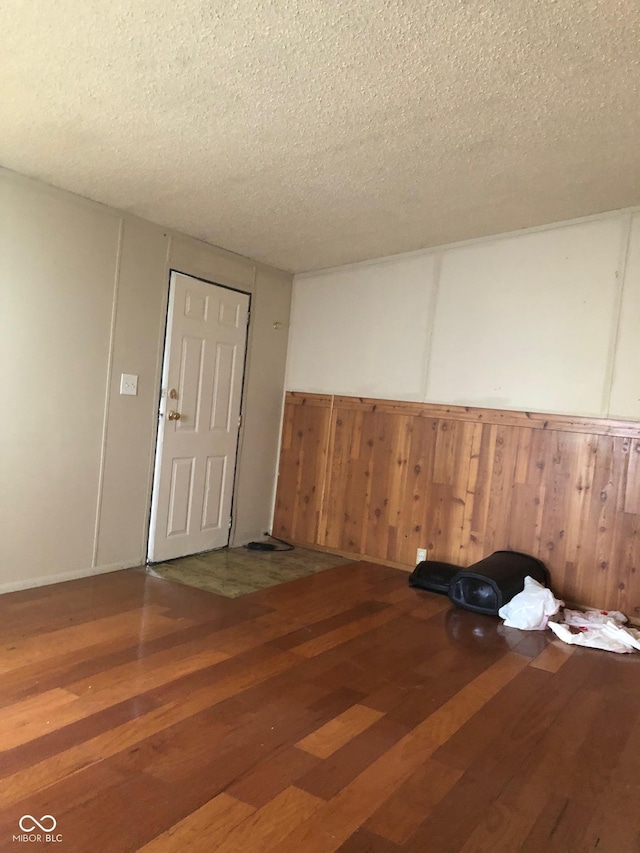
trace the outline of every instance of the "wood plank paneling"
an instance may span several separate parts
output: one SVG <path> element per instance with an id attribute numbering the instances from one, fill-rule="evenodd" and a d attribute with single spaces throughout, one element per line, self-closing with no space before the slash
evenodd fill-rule
<path id="1" fill-rule="evenodd" d="M 415 564 L 416 548 L 427 547 L 429 558 L 466 566 L 499 549 L 515 549 L 540 557 L 549 566 L 555 591 L 570 602 L 621 610 L 637 621 L 640 614 L 640 424 L 634 422 L 321 395 L 287 393 L 274 532 L 292 541 L 409 567 Z"/>
<path id="2" fill-rule="evenodd" d="M 287 401 L 283 423 L 278 482 L 283 485 L 276 497 L 274 531 L 275 535 L 307 542 L 316 542 L 318 538 L 319 523 L 323 500 L 325 475 L 327 464 L 327 449 L 332 408 L 332 398 L 322 395 L 296 395 Z"/>

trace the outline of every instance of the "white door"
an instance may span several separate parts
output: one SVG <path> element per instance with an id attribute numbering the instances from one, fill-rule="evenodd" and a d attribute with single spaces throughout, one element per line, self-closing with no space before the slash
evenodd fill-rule
<path id="1" fill-rule="evenodd" d="M 171 278 L 150 528 L 148 560 L 157 562 L 228 545 L 230 533 L 232 498 L 248 320 L 249 295 L 173 272 Z"/>

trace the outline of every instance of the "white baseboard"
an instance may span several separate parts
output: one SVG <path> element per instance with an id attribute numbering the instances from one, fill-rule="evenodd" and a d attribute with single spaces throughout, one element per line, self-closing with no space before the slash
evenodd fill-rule
<path id="1" fill-rule="evenodd" d="M 52 575 L 46 575 L 18 580 L 0 584 L 0 594 L 29 589 L 92 576 L 136 567 L 141 565 L 140 559 L 132 562 L 128 561 L 111 564 L 93 568 L 82 569 L 59 573 Z"/>

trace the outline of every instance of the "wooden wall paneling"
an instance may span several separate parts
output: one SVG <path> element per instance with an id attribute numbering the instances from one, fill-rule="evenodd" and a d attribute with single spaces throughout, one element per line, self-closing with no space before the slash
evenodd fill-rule
<path id="1" fill-rule="evenodd" d="M 412 547 L 407 556 L 409 563 L 416 563 L 416 548 L 426 548 L 429 559 L 441 559 L 436 557 L 435 543 L 437 536 L 439 517 L 439 500 L 442 496 L 434 482 L 434 474 L 436 466 L 437 442 L 440 420 L 431 421 L 421 424 L 419 418 L 414 418 L 414 423 L 419 439 L 417 447 L 419 462 L 414 464 L 414 471 L 419 471 L 414 484 L 416 498 L 413 519 L 409 520 L 408 532 L 412 537 Z"/>
<path id="2" fill-rule="evenodd" d="M 630 546 L 633 553 L 632 538 L 629 542 L 629 530 L 626 524 L 628 515 L 625 511 L 626 499 L 626 487 L 631 459 L 629 452 L 630 439 L 617 437 L 614 440 L 614 458 L 618 470 L 614 471 L 615 497 L 616 502 L 611 525 L 611 546 L 607 554 L 617 556 L 613 561 L 610 556 L 605 574 L 607 581 L 607 595 L 612 598 L 616 596 L 619 603 L 618 609 L 635 617 L 635 609 L 639 602 L 633 600 L 629 593 L 634 588 L 634 579 L 632 571 L 634 564 L 629 563 L 625 555 Z"/>
<path id="3" fill-rule="evenodd" d="M 424 491 L 423 515 L 421 522 L 422 535 L 417 543 L 418 547 L 426 547 L 429 559 L 444 560 L 446 552 L 443 531 L 446 526 L 445 519 L 445 506 L 448 502 L 450 487 L 445 483 L 437 482 L 438 474 L 438 455 L 442 432 L 442 422 L 437 420 L 435 429 L 428 437 L 433 443 L 432 451 L 429 455 L 422 484 Z M 415 551 L 411 556 L 411 561 L 415 562 Z M 444 451 L 440 446 L 440 452 Z"/>
<path id="4" fill-rule="evenodd" d="M 476 496 L 478 488 L 478 475 L 480 463 L 480 455 L 484 426 L 480 423 L 473 423 L 468 450 L 469 460 L 463 519 L 463 523 L 459 553 L 459 559 L 460 565 L 468 566 L 480 559 L 481 550 L 478 540 L 478 535 L 473 529 L 473 521 L 476 504 Z"/>
<path id="5" fill-rule="evenodd" d="M 566 522 L 566 536 L 565 565 L 561 565 L 557 556 L 545 549 L 540 556 L 548 561 L 555 584 L 567 600 L 595 602 L 599 600 L 597 558 L 595 546 L 601 511 L 602 469 L 602 456 L 610 440 L 606 437 L 583 435 L 582 444 L 574 456 L 574 475 L 567 489 L 568 504 Z"/>
<path id="6" fill-rule="evenodd" d="M 334 406 L 331 423 L 330 454 L 327 464 L 327 470 L 319 544 L 335 549 L 356 552 L 360 550 L 359 520 L 360 514 L 357 501 L 347 495 L 347 484 L 352 474 L 352 469 L 360 454 L 361 413 L 342 409 Z M 360 481 L 355 494 L 363 495 L 365 484 Z"/>
<path id="7" fill-rule="evenodd" d="M 397 561 L 409 565 L 415 562 L 417 548 L 426 547 L 428 540 L 428 517 L 430 493 L 429 489 L 434 465 L 435 443 L 434 437 L 438 428 L 438 420 L 411 416 L 411 431 L 405 484 L 404 507 L 400 524 L 402 532 L 398 540 Z"/>
<path id="8" fill-rule="evenodd" d="M 438 423 L 438 428 L 435 435 L 436 445 L 433 472 L 433 484 L 450 485 L 454 482 L 455 472 L 455 466 L 458 461 L 456 457 L 456 441 L 459 422 L 441 419 Z"/>
<path id="9" fill-rule="evenodd" d="M 343 424 L 335 415 L 335 409 L 332 402 L 331 415 L 328 427 L 327 455 L 323 477 L 323 491 L 317 537 L 317 545 L 327 546 L 327 519 L 332 518 L 335 514 L 344 512 L 344 496 L 340 496 L 340 506 L 336 506 L 330 489 L 331 475 L 332 468 L 335 466 L 341 469 L 345 463 L 343 456 L 343 444 L 340 440 Z"/>
<path id="10" fill-rule="evenodd" d="M 467 545 L 467 565 L 471 564 L 482 558 L 483 554 L 488 553 L 485 542 L 485 533 L 489 508 L 491 477 L 497 432 L 497 426 L 493 424 L 481 424 L 480 429 L 478 459 L 474 468 L 470 469 L 469 488 L 471 499 L 470 513 L 471 517 L 471 528 Z"/>
<path id="11" fill-rule="evenodd" d="M 324 491 L 332 398 L 324 395 L 296 395 L 290 394 L 286 397 L 279 469 L 279 480 L 282 484 L 277 493 L 273 527 L 276 535 L 288 539 L 311 544 L 318 544 L 319 521 Z"/>
<path id="12" fill-rule="evenodd" d="M 545 544 L 547 533 L 544 527 L 547 488 L 549 487 L 549 470 L 548 466 L 550 437 L 551 433 L 544 431 L 537 431 L 531 435 L 531 449 L 528 473 L 529 481 L 535 494 L 534 505 L 536 509 L 534 525 L 534 544 L 531 553 L 542 559 L 546 553 Z"/>
<path id="13" fill-rule="evenodd" d="M 624 597 L 628 614 L 635 620 L 640 619 L 640 439 L 625 438 L 622 445 L 623 452 L 627 459 L 625 484 L 622 511 L 619 515 L 617 527 L 620 534 L 620 544 L 617 550 L 620 562 L 616 572 L 618 583 L 623 586 L 618 590 Z"/>
<path id="14" fill-rule="evenodd" d="M 333 401 L 336 406 L 356 410 L 450 420 L 484 423 L 549 431 L 576 432 L 583 434 L 625 436 L 635 439 L 639 438 L 640 426 L 638 422 L 615 419 L 594 418 L 509 410 L 487 409 L 477 407 L 445 405 L 441 404 L 385 400 L 370 398 L 335 396 Z M 322 397 L 327 395 L 302 394 L 298 392 L 287 392 L 287 396 L 292 395 L 309 399 L 315 396 Z"/>
<path id="15" fill-rule="evenodd" d="M 363 553 L 375 553 L 385 557 L 387 541 L 385 528 L 387 515 L 385 501 L 388 492 L 390 471 L 392 463 L 394 432 L 393 428 L 395 416 L 374 413 L 365 417 L 364 423 L 367 428 L 363 434 L 366 439 L 367 446 L 371 448 L 369 469 L 367 473 L 367 500 L 362 508 L 364 524 L 362 546 Z"/>
<path id="16" fill-rule="evenodd" d="M 452 539 L 449 549 L 449 561 L 457 565 L 464 566 L 468 565 L 466 550 L 465 529 L 467 522 L 467 504 L 473 501 L 473 496 L 469 492 L 469 482 L 474 464 L 473 455 L 477 440 L 478 432 L 478 425 L 470 422 L 461 422 L 460 427 L 456 471 L 453 486 L 452 529 L 456 534 Z"/>
<path id="17" fill-rule="evenodd" d="M 371 544 L 368 550 L 367 543 L 369 536 L 369 515 L 376 509 L 373 503 L 377 498 L 377 494 L 373 494 L 374 484 L 377 478 L 386 478 L 386 472 L 379 461 L 384 452 L 376 446 L 380 427 L 378 423 L 379 417 L 376 413 L 364 411 L 360 420 L 361 428 L 359 439 L 358 450 L 351 455 L 347 472 L 346 493 L 350 509 L 349 518 L 351 525 L 349 529 L 344 529 L 342 540 L 345 547 L 349 551 L 355 541 L 360 553 L 370 553 L 384 557 L 385 552 L 381 542 L 376 542 L 375 547 Z M 339 471 L 335 485 L 338 488 L 343 488 Z M 384 442 L 384 437 L 379 441 Z"/>
<path id="18" fill-rule="evenodd" d="M 540 526 L 535 523 L 540 514 L 539 493 L 529 484 L 521 484 L 517 483 L 513 485 L 509 537 L 509 545 L 514 549 L 534 556 L 538 556 L 540 543 L 539 538 L 536 534 Z"/>
<path id="19" fill-rule="evenodd" d="M 300 443 L 294 448 L 293 434 L 294 436 L 295 416 L 298 412 L 298 408 L 293 404 L 288 395 L 284 410 L 278 474 L 278 483 L 274 513 L 274 520 L 273 525 L 275 536 L 293 537 L 293 516 L 297 499 L 297 481 L 296 452 L 300 453 Z"/>
<path id="20" fill-rule="evenodd" d="M 637 619 L 640 612 L 640 427 L 637 423 L 342 397 L 288 394 L 285 413 L 275 529 L 295 541 L 412 567 L 418 547 L 428 547 L 429 558 L 467 566 L 496 550 L 512 548 L 540 557 L 549 566 L 555 591 L 568 601 L 625 611 Z"/>
<path id="21" fill-rule="evenodd" d="M 510 512 L 510 494 L 504 495 L 504 489 L 510 490 L 515 466 L 515 456 L 505 452 L 504 425 L 493 425 L 492 436 L 488 448 L 486 480 L 482 483 L 485 493 L 486 507 L 483 524 L 479 531 L 482 538 L 483 554 L 488 554 L 498 549 L 495 544 L 503 542 L 505 520 L 504 511 Z"/>
<path id="22" fill-rule="evenodd" d="M 593 491 L 593 469 L 589 469 L 589 456 L 596 457 L 592 450 L 597 449 L 597 436 L 593 445 L 589 445 L 588 437 L 574 434 L 554 432 L 552 452 L 548 454 L 542 474 L 545 484 L 539 555 L 550 568 L 554 587 L 562 590 L 565 597 L 575 601 L 578 593 L 576 567 L 582 563 L 592 549 L 588 539 L 592 536 L 588 518 Z M 586 463 L 586 477 L 583 481 L 577 467 Z M 587 497 L 583 499 L 579 490 L 580 484 L 587 485 L 586 491 Z M 585 455 L 584 446 L 591 451 Z M 583 552 L 585 543 L 588 549 Z"/>
<path id="23" fill-rule="evenodd" d="M 425 527 L 428 533 L 427 544 L 429 558 L 459 564 L 459 549 L 464 518 L 465 498 L 468 480 L 469 460 L 464 451 L 467 443 L 467 424 L 450 420 L 440 420 L 435 435 L 435 448 L 432 480 L 429 486 Z"/>
<path id="24" fill-rule="evenodd" d="M 389 503 L 396 464 L 399 424 L 400 416 L 375 413 L 371 419 L 372 459 L 369 494 L 370 496 L 365 517 L 366 533 L 364 544 L 364 553 L 376 553 L 388 558 L 389 534 L 390 521 L 389 516 Z"/>
<path id="25" fill-rule="evenodd" d="M 589 506 L 593 489 L 593 483 L 598 437 L 589 435 L 579 435 L 580 440 L 573 456 L 573 465 L 572 478 L 569 484 L 570 516 L 567 520 L 565 531 L 565 569 L 568 578 L 574 575 L 577 566 L 581 561 L 581 553 L 587 538 L 589 528 L 588 523 Z"/>
<path id="26" fill-rule="evenodd" d="M 624 506 L 624 512 L 633 514 L 640 515 L 640 439 L 630 440 L 624 444 L 624 452 L 628 454 L 627 475 L 625 487 Z"/>
<path id="27" fill-rule="evenodd" d="M 297 490 L 296 485 L 297 477 L 293 462 L 292 443 L 293 445 L 294 408 L 290 401 L 290 395 L 287 395 L 283 412 L 283 421 L 281 435 L 281 442 L 278 469 L 278 478 L 274 510 L 273 531 L 275 535 L 291 537 L 293 507 Z"/>
<path id="28" fill-rule="evenodd" d="M 613 467 L 614 443 L 612 437 L 598 436 L 594 444 L 594 460 L 593 475 L 586 513 L 586 522 L 583 528 L 583 538 L 580 551 L 580 558 L 571 575 L 564 578 L 563 593 L 569 600 L 578 601 L 586 600 L 595 602 L 603 600 L 606 584 L 605 573 L 608 567 L 608 560 L 604 556 L 603 549 L 607 547 L 607 527 L 609 523 L 609 510 L 615 508 L 608 504 Z"/>
<path id="29" fill-rule="evenodd" d="M 530 435 L 532 431 L 500 425 L 495 427 L 495 441 L 491 441 L 492 455 L 492 464 L 489 470 L 488 505 L 484 520 L 483 555 L 507 548 L 536 553 L 537 547 L 531 521 L 537 508 L 526 479 L 528 472 L 528 454 L 530 450 Z"/>
<path id="30" fill-rule="evenodd" d="M 429 556 L 434 559 L 448 561 L 451 541 L 455 541 L 456 533 L 452 518 L 454 496 L 453 491 L 455 449 L 459 425 L 449 420 L 439 420 L 438 429 L 435 435 L 436 443 L 433 472 L 428 494 L 427 511 L 428 515 L 425 521 L 425 527 L 428 532 L 427 547 Z"/>
<path id="31" fill-rule="evenodd" d="M 330 418 L 330 410 L 322 408 L 320 416 L 317 407 L 302 407 L 303 421 L 297 435 L 302 431 L 302 456 L 299 468 L 298 496 L 295 519 L 295 535 L 305 541 L 317 541 L 326 467 L 328 433 Z"/>
<path id="32" fill-rule="evenodd" d="M 619 552 L 619 562 L 614 572 L 619 584 L 624 584 L 624 589 L 620 589 L 620 593 L 624 592 L 624 607 L 618 608 L 636 621 L 640 621 L 640 521 L 637 515 L 624 512 L 621 517 L 620 522 L 621 545 Z"/>
<path id="33" fill-rule="evenodd" d="M 535 556 L 539 555 L 541 520 L 544 504 L 544 487 L 534 481 L 541 473 L 536 461 L 544 455 L 548 437 L 546 433 L 525 428 L 518 428 L 515 435 L 516 445 L 514 471 L 510 495 L 509 518 L 507 545 L 503 545 Z"/>
<path id="34" fill-rule="evenodd" d="M 413 416 L 401 415 L 394 419 L 394 434 L 391 447 L 390 474 L 388 481 L 388 493 L 383 500 L 383 506 L 386 511 L 386 559 L 393 561 L 398 561 L 404 533 L 404 525 L 405 501 L 409 453 L 411 445 Z"/>
<path id="35" fill-rule="evenodd" d="M 578 597 L 573 600 L 580 601 L 586 593 L 591 600 L 598 601 L 604 600 L 615 602 L 616 610 L 626 608 L 627 596 L 625 587 L 621 585 L 618 575 L 623 569 L 618 557 L 620 550 L 621 521 L 624 509 L 624 485 L 628 456 L 622 452 L 623 439 L 619 437 L 611 437 L 599 436 L 598 441 L 598 455 L 596 461 L 596 494 L 592 494 L 592 501 L 599 504 L 598 522 L 594 529 L 595 541 L 592 550 L 592 571 L 581 572 L 578 578 Z"/>
<path id="36" fill-rule="evenodd" d="M 338 398 L 334 406 L 332 421 L 332 440 L 333 454 L 328 464 L 328 470 L 325 503 L 324 544 L 332 548 L 352 553 L 364 553 L 366 537 L 366 520 L 370 498 L 373 446 L 374 442 L 371 436 L 371 415 L 364 409 L 341 406 Z"/>
<path id="37" fill-rule="evenodd" d="M 350 516 L 352 524 L 351 531 L 344 530 L 343 541 L 348 550 L 355 541 L 360 553 L 368 553 L 366 546 L 368 531 L 368 519 L 371 509 L 375 447 L 376 449 L 376 412 L 363 411 L 358 421 L 360 427 L 357 448 L 350 456 L 350 466 L 347 472 L 346 492 L 351 509 Z M 335 484 L 340 487 L 340 477 Z M 377 550 L 370 553 L 378 554 Z M 384 473 L 379 469 L 378 474 Z"/>
<path id="38" fill-rule="evenodd" d="M 522 486 L 528 482 L 529 466 L 530 455 L 533 430 L 519 427 L 518 431 L 517 452 L 514 476 L 514 482 Z"/>
<path id="39" fill-rule="evenodd" d="M 543 461 L 544 467 L 541 471 L 545 484 L 541 529 L 544 534 L 541 538 L 538 555 L 549 565 L 553 563 L 557 570 L 564 574 L 566 548 L 565 531 L 572 520 L 570 500 L 571 496 L 571 466 L 572 454 L 568 446 L 574 438 L 572 434 L 553 431 L 545 435 L 546 439 L 545 457 Z"/>
<path id="40" fill-rule="evenodd" d="M 370 406 L 375 403 L 379 411 L 411 411 L 415 416 L 468 421 L 516 427 L 525 427 L 536 430 L 559 430 L 563 432 L 575 432 L 583 434 L 625 436 L 636 439 L 640 430 L 638 422 L 618 419 L 609 419 L 514 411 L 462 406 L 452 406 L 428 403 L 400 403 L 378 400 L 368 400 L 360 398 L 342 398 L 343 400 L 358 399 L 359 405 Z"/>

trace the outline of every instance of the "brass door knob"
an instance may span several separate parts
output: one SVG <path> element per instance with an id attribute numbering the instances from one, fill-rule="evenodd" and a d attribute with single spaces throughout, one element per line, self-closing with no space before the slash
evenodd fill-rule
<path id="1" fill-rule="evenodd" d="M 181 415 L 179 412 L 172 410 L 168 412 L 168 420 L 172 421 L 176 421 L 181 419 Z"/>

